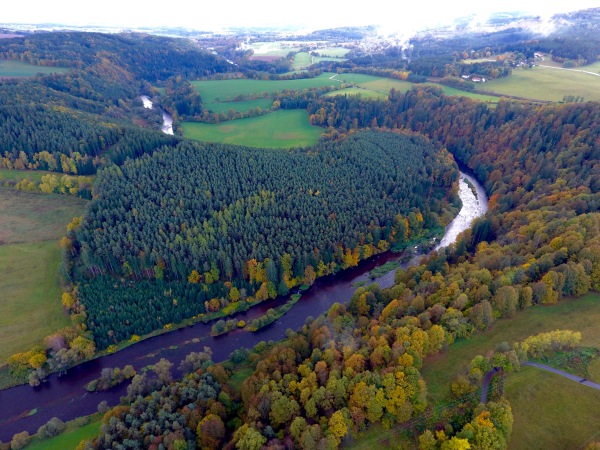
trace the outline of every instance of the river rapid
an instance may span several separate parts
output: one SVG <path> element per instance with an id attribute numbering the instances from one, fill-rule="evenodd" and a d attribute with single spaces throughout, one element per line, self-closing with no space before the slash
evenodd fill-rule
<path id="1" fill-rule="evenodd" d="M 0 441 L 9 442 L 14 434 L 25 430 L 32 434 L 54 416 L 66 421 L 96 412 L 98 403 L 106 400 L 111 407 L 118 404 L 121 396 L 125 395 L 128 382 L 104 392 L 88 393 L 85 389 L 85 385 L 99 376 L 102 369 L 109 367 L 122 367 L 130 363 L 137 370 L 154 363 L 164 357 L 173 362 L 176 368 L 189 352 L 203 351 L 205 346 L 212 348 L 214 361 L 219 362 L 228 358 L 231 352 L 241 347 L 251 348 L 261 341 L 279 340 L 285 337 L 286 329 L 299 329 L 305 322 L 327 311 L 336 302 L 347 303 L 355 290 L 356 283 L 378 283 L 381 288 L 393 286 L 394 271 L 375 279 L 368 277 L 371 270 L 389 261 L 406 259 L 406 255 L 388 252 L 363 261 L 356 267 L 318 279 L 289 312 L 274 323 L 254 333 L 239 329 L 215 338 L 210 335 L 211 324 L 200 323 L 145 340 L 118 352 L 86 362 L 71 369 L 63 376 L 51 375 L 46 382 L 36 388 L 24 385 L 0 391 Z M 469 227 L 473 219 L 482 215 L 487 211 L 487 198 L 483 187 L 472 177 L 460 171 L 459 191 L 462 207 L 458 215 L 448 226 L 438 249 L 455 241 L 458 234 Z M 264 302 L 244 313 L 236 315 L 236 319 L 250 321 L 281 303 L 281 298 Z M 424 255 L 416 254 L 401 267 L 417 263 Z M 476 197 L 464 179 L 468 180 L 476 187 Z M 27 415 L 35 409 L 35 414 Z"/>
<path id="2" fill-rule="evenodd" d="M 173 129 L 173 119 L 171 115 L 166 111 L 162 110 L 162 115 L 163 123 L 161 128 L 162 132 L 166 134 L 172 135 L 174 134 Z M 142 100 L 144 108 L 153 109 L 153 104 L 148 96 L 143 95 L 139 97 Z"/>

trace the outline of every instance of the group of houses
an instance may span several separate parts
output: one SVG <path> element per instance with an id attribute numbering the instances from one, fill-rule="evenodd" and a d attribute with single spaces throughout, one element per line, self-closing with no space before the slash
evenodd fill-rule
<path id="1" fill-rule="evenodd" d="M 463 75 L 460 77 L 466 80 L 469 80 L 476 83 L 482 83 L 486 82 L 486 78 L 475 75 Z"/>

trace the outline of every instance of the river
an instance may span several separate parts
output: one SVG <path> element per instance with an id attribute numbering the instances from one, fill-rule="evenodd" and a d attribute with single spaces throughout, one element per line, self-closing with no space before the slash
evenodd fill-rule
<path id="1" fill-rule="evenodd" d="M 262 341 L 284 339 L 286 330 L 300 328 L 308 318 L 317 316 L 325 312 L 336 302 L 344 303 L 349 300 L 358 282 L 377 282 L 382 288 L 393 285 L 394 271 L 373 280 L 369 279 L 369 271 L 389 261 L 402 259 L 404 255 L 388 252 L 363 261 L 356 267 L 317 280 L 288 313 L 272 324 L 254 333 L 239 329 L 217 338 L 210 336 L 211 325 L 201 323 L 147 339 L 120 351 L 82 364 L 71 369 L 63 376 L 51 375 L 46 382 L 36 388 L 24 385 L 0 391 L 0 441 L 8 442 L 15 433 L 25 430 L 32 434 L 54 416 L 64 421 L 96 412 L 98 403 L 104 400 L 111 406 L 118 404 L 121 396 L 126 394 L 127 382 L 107 392 L 88 393 L 84 386 L 92 380 L 99 377 L 102 369 L 108 367 L 122 367 L 130 363 L 138 370 L 157 361 L 163 357 L 169 359 L 176 368 L 189 352 L 201 351 L 208 345 L 213 351 L 213 360 L 217 362 L 227 359 L 231 352 L 240 347 L 250 348 Z M 487 212 L 487 199 L 483 187 L 473 178 L 461 172 L 460 177 L 459 192 L 463 205 L 460 212 L 447 228 L 439 247 L 453 242 L 459 233 L 470 226 L 471 220 Z M 267 309 L 277 306 L 282 299 L 266 301 L 235 318 L 248 322 L 265 313 Z M 423 255 L 416 254 L 407 262 L 403 263 L 403 267 L 416 263 Z M 476 197 L 465 182 L 465 177 L 477 188 Z M 31 410 L 36 414 L 28 415 Z"/>
<path id="2" fill-rule="evenodd" d="M 161 129 L 165 134 L 174 135 L 173 128 L 173 119 L 171 115 L 167 112 L 161 109 L 163 122 Z M 153 109 L 153 104 L 148 96 L 143 95 L 139 97 L 142 100 L 144 108 Z"/>

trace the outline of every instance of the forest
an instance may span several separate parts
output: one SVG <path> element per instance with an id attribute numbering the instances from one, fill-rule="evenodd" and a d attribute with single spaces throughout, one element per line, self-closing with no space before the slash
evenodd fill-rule
<path id="1" fill-rule="evenodd" d="M 198 314 L 226 308 L 230 302 L 261 300 L 287 294 L 294 286 L 311 285 L 315 278 L 357 265 L 358 261 L 393 247 L 403 249 L 407 243 L 439 231 L 453 216 L 453 211 L 444 205 L 457 201 L 452 188 L 456 178 L 456 167 L 447 153 L 436 151 L 423 137 L 370 131 L 353 134 L 342 142 L 325 142 L 313 148 L 287 151 L 245 148 L 220 145 L 183 143 L 99 172 L 95 187 L 99 194 L 91 203 L 71 242 L 73 280 L 79 287 L 79 299 L 85 307 L 96 344 L 101 348 L 108 346 L 108 331 L 116 342 Z M 109 287 L 112 282 L 98 275 L 124 276 L 131 280 L 114 289 Z M 174 290 L 172 297 L 161 294 L 168 287 Z"/>
<path id="2" fill-rule="evenodd" d="M 42 345 L 9 358 L 8 369 L 12 376 L 38 386 L 50 371 L 63 371 L 103 350 L 193 317 L 233 313 L 252 304 L 310 286 L 318 276 L 333 274 L 375 254 L 404 247 L 439 233 L 459 209 L 456 194 L 457 162 L 469 168 L 486 187 L 490 210 L 448 248 L 435 252 L 415 266 L 396 272 L 393 286 L 384 290 L 375 285 L 359 287 L 347 304 L 335 304 L 327 314 L 309 320 L 299 330 L 288 330 L 286 339 L 232 352 L 228 361 L 212 362 L 210 350 L 191 354 L 177 366 L 165 359 L 134 375 L 121 404 L 104 412 L 99 435 L 78 448 L 234 449 L 335 448 L 357 442 L 365 432 L 393 430 L 421 449 L 505 449 L 509 443 L 514 418 L 499 381 L 485 404 L 479 402 L 478 389 L 485 372 L 497 367 L 501 378 L 535 355 L 526 346 L 547 353 L 574 345 L 575 335 L 567 331 L 496 349 L 465 364 L 466 375 L 450 381 L 453 402 L 442 410 L 430 402 L 421 372 L 424 360 L 518 312 L 600 290 L 600 105 L 595 102 L 539 105 L 502 99 L 492 106 L 464 97 L 446 97 L 438 87 L 420 86 L 403 93 L 392 90 L 386 101 L 347 96 L 325 97 L 316 92 L 285 94 L 280 107 L 306 109 L 310 122 L 327 129 L 326 138 L 312 148 L 273 150 L 192 142 L 135 125 L 157 119 L 134 100 L 139 94 L 158 93 L 149 82 L 160 82 L 170 98 L 164 105 L 186 116 L 203 112 L 202 99 L 190 88 L 189 79 L 232 71 L 231 65 L 180 40 L 136 36 L 50 34 L 0 41 L 0 56 L 40 64 L 70 66 L 71 73 L 0 84 L 0 168 L 49 170 L 69 174 L 97 174 L 92 199 L 83 216 L 73 219 L 62 242 L 65 286 L 62 301 L 74 324 L 48 337 Z M 30 436 L 14 436 L 15 448 Z"/>

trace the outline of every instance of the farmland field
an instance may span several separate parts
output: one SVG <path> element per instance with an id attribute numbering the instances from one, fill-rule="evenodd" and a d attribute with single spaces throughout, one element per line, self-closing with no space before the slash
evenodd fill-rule
<path id="1" fill-rule="evenodd" d="M 406 81 L 363 74 L 351 73 L 344 73 L 336 75 L 336 79 L 348 83 L 354 83 L 362 88 L 387 94 L 393 88 L 399 91 L 404 92 L 408 91 L 414 84 Z"/>
<path id="2" fill-rule="evenodd" d="M 40 441 L 35 441 L 26 447 L 26 450 L 63 450 L 76 448 L 81 441 L 91 439 L 99 434 L 99 429 L 101 424 L 100 420 L 95 420 L 86 425 L 74 429 L 70 431 L 66 431 L 52 438 Z"/>
<path id="3" fill-rule="evenodd" d="M 402 92 L 406 92 L 415 85 L 411 82 L 375 76 L 360 74 L 354 74 L 344 73 L 336 76 L 336 79 L 349 83 L 351 82 L 356 84 L 361 88 L 374 92 L 378 92 L 387 95 L 392 88 Z M 464 91 L 447 86 L 435 84 L 441 88 L 446 95 L 451 96 L 466 96 L 478 100 L 486 102 L 497 103 L 499 97 L 488 95 L 469 92 Z M 335 95 L 330 93 L 329 95 Z"/>
<path id="4" fill-rule="evenodd" d="M 60 299 L 60 288 L 58 270 L 60 264 L 61 250 L 58 244 L 59 238 L 64 235 L 67 224 L 75 217 L 82 214 L 86 202 L 76 197 L 30 193 L 4 188 L 0 188 L 0 262 L 0 340 L 3 344 L 0 348 L 0 361 L 4 360 L 13 353 L 26 350 L 39 343 L 43 337 L 68 324 L 68 318 L 63 315 Z"/>
<path id="5" fill-rule="evenodd" d="M 15 183 L 25 179 L 36 182 L 40 183 L 42 176 L 47 174 L 54 173 L 48 171 L 26 170 L 20 170 L 0 169 L 0 185 L 4 185 L 6 181 Z"/>
<path id="6" fill-rule="evenodd" d="M 465 96 L 473 99 L 491 103 L 497 103 L 500 98 L 501 97 L 484 94 L 480 94 L 461 90 L 451 87 L 443 85 L 437 85 L 441 87 L 445 95 L 452 96 Z"/>
<path id="7" fill-rule="evenodd" d="M 269 109 L 273 102 L 272 97 L 278 92 L 285 90 L 299 90 L 327 86 L 336 86 L 340 83 L 330 79 L 333 74 L 325 73 L 317 77 L 294 80 L 260 80 L 244 79 L 222 80 L 198 81 L 192 82 L 201 95 L 205 108 L 213 112 L 226 113 L 231 109 L 237 112 L 244 112 L 254 108 Z"/>
<path id="8" fill-rule="evenodd" d="M 333 74 L 329 73 L 325 73 L 315 78 L 291 80 L 261 80 L 245 79 L 223 80 L 196 81 L 192 82 L 201 95 L 204 104 L 210 109 L 213 103 L 236 99 L 236 97 L 245 100 L 250 99 L 255 96 L 261 97 L 272 95 L 277 92 L 285 90 L 298 90 L 328 86 L 336 86 L 340 83 L 330 79 Z"/>
<path id="9" fill-rule="evenodd" d="M 323 133 L 323 129 L 309 124 L 306 111 L 300 110 L 281 110 L 257 117 L 224 122 L 217 124 L 211 124 L 192 122 L 183 122 L 184 137 L 209 142 L 225 143 L 264 148 L 287 148 L 308 146 L 316 143 L 319 136 Z"/>
<path id="10" fill-rule="evenodd" d="M 449 383 L 463 368 L 467 366 L 473 357 L 491 350 L 499 343 L 505 341 L 511 343 L 542 332 L 568 328 L 582 333 L 582 346 L 600 346 L 600 328 L 596 325 L 600 319 L 600 294 L 589 294 L 578 299 L 561 301 L 558 305 L 534 307 L 524 311 L 519 311 L 513 319 L 504 319 L 496 321 L 490 330 L 476 335 L 467 340 L 461 340 L 450 346 L 449 350 L 424 361 L 422 373 L 427 385 L 430 396 L 434 402 L 447 401 L 450 390 Z"/>
<path id="11" fill-rule="evenodd" d="M 555 374 L 531 367 L 524 367 L 520 372 L 509 375 L 505 382 L 505 391 L 514 415 L 514 424 L 509 449 L 514 450 L 547 449 L 575 449 L 584 448 L 587 440 L 597 433 L 600 420 L 600 391 L 584 386 Z"/>
<path id="12" fill-rule="evenodd" d="M 61 67 L 39 66 L 18 61 L 8 60 L 0 60 L 0 77 L 31 77 L 36 75 L 39 73 L 47 74 L 52 73 L 63 73 L 68 72 L 69 68 Z"/>
<path id="13" fill-rule="evenodd" d="M 586 66 L 572 70 L 537 66 L 531 69 L 520 69 L 514 70 L 511 76 L 490 81 L 486 83 L 480 89 L 497 93 L 547 101 L 562 101 L 564 96 L 570 95 L 583 97 L 585 101 L 591 100 L 596 101 L 600 100 L 600 76 L 581 72 L 583 70 L 598 74 L 599 66 L 598 63 L 590 66 Z"/>
<path id="14" fill-rule="evenodd" d="M 219 102 L 210 103 L 205 105 L 211 112 L 222 113 L 226 114 L 231 109 L 237 112 L 246 112 L 253 108 L 270 109 L 273 103 L 273 98 L 260 98 L 258 99 L 237 101 Z"/>

